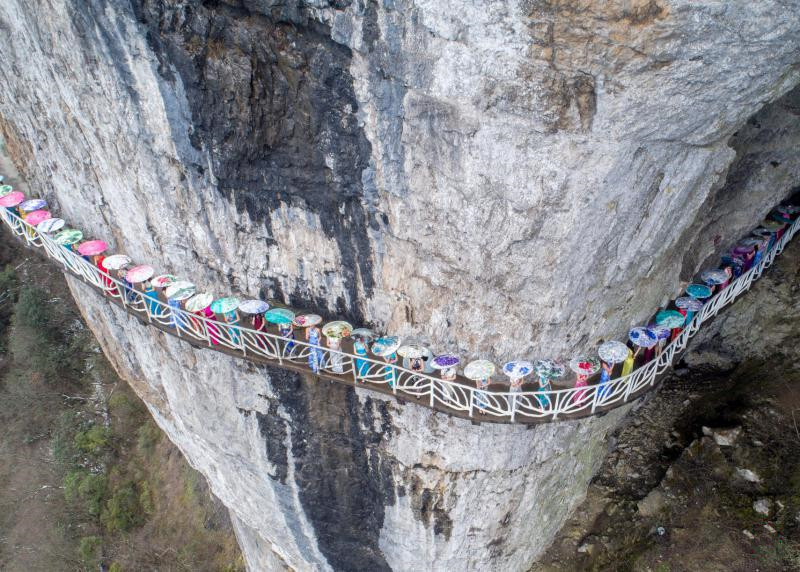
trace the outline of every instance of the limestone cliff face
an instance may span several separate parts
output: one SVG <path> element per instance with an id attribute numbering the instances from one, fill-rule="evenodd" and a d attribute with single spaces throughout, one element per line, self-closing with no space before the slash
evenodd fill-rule
<path id="1" fill-rule="evenodd" d="M 0 5 L 0 123 L 8 151 L 27 179 L 75 225 L 112 240 L 119 251 L 184 276 L 212 292 L 272 296 L 403 334 L 417 333 L 471 357 L 564 357 L 643 319 L 705 261 L 763 214 L 800 180 L 798 154 L 800 2 L 623 1 L 307 0 L 167 0 L 7 0 Z M 200 351 L 148 331 L 74 285 L 77 299 L 113 361 L 147 401 L 155 417 L 231 510 L 252 569 L 523 569 L 537 555 L 577 501 L 605 451 L 604 437 L 622 414 L 532 429 L 473 425 L 420 409 Z"/>

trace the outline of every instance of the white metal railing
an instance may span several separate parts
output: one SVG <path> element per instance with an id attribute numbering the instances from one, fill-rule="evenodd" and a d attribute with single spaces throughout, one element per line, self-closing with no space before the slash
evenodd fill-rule
<path id="1" fill-rule="evenodd" d="M 773 262 L 800 228 L 800 218 L 787 228 L 783 236 L 763 256 L 760 262 L 707 301 L 678 336 L 666 346 L 660 355 L 624 377 L 614 379 L 604 384 L 545 391 L 499 391 L 477 388 L 465 380 L 451 382 L 377 360 L 219 321 L 172 307 L 160 300 L 152 298 L 103 272 L 76 253 L 55 243 L 47 234 L 40 233 L 8 209 L 0 207 L 0 216 L 13 233 L 32 246 L 42 249 L 68 271 L 122 304 L 128 312 L 139 315 L 142 319 L 169 327 L 175 335 L 201 342 L 212 348 L 224 347 L 241 353 L 241 357 L 259 356 L 280 366 L 289 363 L 308 367 L 310 353 L 318 355 L 319 371 L 334 379 L 364 386 L 388 386 L 394 394 L 412 397 L 433 408 L 459 412 L 480 420 L 503 422 L 529 422 L 548 418 L 554 421 L 559 416 L 582 417 L 623 404 L 655 384 L 657 377 L 670 367 L 702 325 L 749 288 Z"/>

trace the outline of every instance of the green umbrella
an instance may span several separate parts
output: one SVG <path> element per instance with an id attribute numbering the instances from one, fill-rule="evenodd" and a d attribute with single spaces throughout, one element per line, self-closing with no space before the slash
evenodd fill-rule
<path id="1" fill-rule="evenodd" d="M 239 299 L 235 297 L 225 297 L 216 300 L 212 302 L 210 307 L 212 311 L 218 314 L 225 314 L 232 311 L 237 309 L 240 303 Z"/>
<path id="2" fill-rule="evenodd" d="M 187 299 L 193 296 L 196 292 L 196 288 L 194 284 L 184 280 L 171 283 L 166 289 L 165 296 L 169 299 L 179 301 Z"/>
<path id="3" fill-rule="evenodd" d="M 213 296 L 209 293 L 201 293 L 193 295 L 186 303 L 185 307 L 187 311 L 194 312 L 198 312 L 208 307 L 213 302 Z"/>
<path id="4" fill-rule="evenodd" d="M 293 321 L 295 314 L 290 310 L 283 308 L 272 308 L 265 313 L 265 318 L 269 323 L 278 324 L 288 324 Z"/>
<path id="5" fill-rule="evenodd" d="M 75 229 L 64 229 L 54 236 L 54 241 L 55 243 L 63 246 L 67 246 L 75 244 L 83 239 L 83 235 L 82 231 Z"/>
<path id="6" fill-rule="evenodd" d="M 656 324 L 672 329 L 675 328 L 683 327 L 685 322 L 686 317 L 679 312 L 674 310 L 662 310 L 657 313 L 655 320 Z"/>

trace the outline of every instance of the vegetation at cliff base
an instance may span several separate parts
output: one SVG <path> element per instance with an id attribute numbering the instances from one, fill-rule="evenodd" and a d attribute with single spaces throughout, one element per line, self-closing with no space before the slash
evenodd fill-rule
<path id="1" fill-rule="evenodd" d="M 153 421 L 144 405 L 127 384 L 118 378 L 78 314 L 63 278 L 44 262 L 6 245 L 0 246 L 0 425 L 4 432 L 0 444 L 0 570 L 97 570 L 101 564 L 116 572 L 132 570 L 241 570 L 245 569 L 225 508 L 211 496 L 204 480 L 193 471 Z"/>

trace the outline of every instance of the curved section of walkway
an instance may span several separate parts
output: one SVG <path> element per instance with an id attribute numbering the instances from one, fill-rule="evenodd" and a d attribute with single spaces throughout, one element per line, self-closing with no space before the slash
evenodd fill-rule
<path id="1" fill-rule="evenodd" d="M 143 292 L 130 288 L 100 270 L 77 254 L 57 244 L 46 233 L 41 233 L 7 209 L 0 207 L 0 217 L 13 233 L 63 267 L 65 272 L 77 277 L 100 292 L 111 303 L 117 304 L 142 321 L 192 344 L 256 362 L 303 372 L 341 383 L 361 387 L 423 405 L 456 416 L 487 422 L 532 424 L 561 419 L 582 418 L 618 407 L 633 400 L 653 387 L 659 376 L 670 367 L 702 325 L 748 290 L 783 250 L 800 228 L 800 219 L 794 221 L 761 261 L 708 301 L 684 330 L 666 347 L 659 357 L 640 367 L 629 375 L 615 379 L 606 384 L 541 392 L 533 391 L 510 392 L 507 385 L 480 391 L 471 381 L 461 377 L 452 382 L 354 354 L 350 345 L 339 351 L 313 346 L 304 342 L 208 319 L 183 310 L 174 309 L 164 302 L 145 298 Z M 320 373 L 314 374 L 308 365 L 308 355 L 312 350 L 321 351 L 324 357 Z"/>

